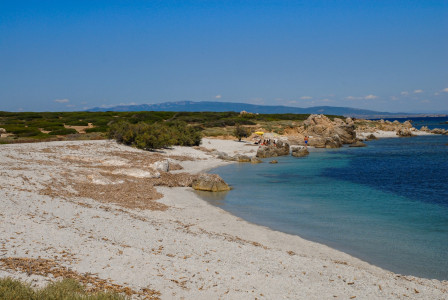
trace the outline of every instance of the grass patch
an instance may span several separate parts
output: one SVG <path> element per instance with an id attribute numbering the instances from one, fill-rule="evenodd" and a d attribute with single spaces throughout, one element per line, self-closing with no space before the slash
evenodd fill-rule
<path id="1" fill-rule="evenodd" d="M 61 281 L 48 284 L 47 286 L 41 289 L 34 289 L 28 284 L 9 278 L 0 279 L 0 299 L 4 299 L 39 300 L 55 300 L 59 299 L 70 300 L 120 300 L 131 299 L 115 292 L 102 292 L 88 293 L 80 283 L 73 279 L 65 279 Z"/>

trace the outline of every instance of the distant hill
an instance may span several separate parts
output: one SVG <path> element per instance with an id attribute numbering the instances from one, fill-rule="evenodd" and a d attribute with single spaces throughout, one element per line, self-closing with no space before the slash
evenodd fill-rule
<path id="1" fill-rule="evenodd" d="M 98 107 L 87 110 L 90 111 L 174 111 L 197 112 L 210 111 L 217 112 L 234 111 L 236 112 L 245 111 L 253 113 L 270 114 L 281 114 L 285 113 L 304 114 L 316 114 L 339 115 L 362 118 L 384 118 L 420 116 L 427 116 L 422 114 L 397 113 L 381 112 L 369 110 L 345 107 L 320 106 L 305 108 L 282 106 L 278 106 L 256 105 L 244 103 L 222 102 L 200 101 L 202 102 L 186 101 L 181 101 L 177 102 L 169 102 L 154 104 L 127 105 L 103 108 L 104 107 Z"/>

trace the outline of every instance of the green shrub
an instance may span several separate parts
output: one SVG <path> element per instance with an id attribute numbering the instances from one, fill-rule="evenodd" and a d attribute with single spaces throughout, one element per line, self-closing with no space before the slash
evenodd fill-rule
<path id="1" fill-rule="evenodd" d="M 62 135 L 75 134 L 78 132 L 75 129 L 71 128 L 62 128 L 50 132 L 49 134 L 52 135 Z"/>
<path id="2" fill-rule="evenodd" d="M 107 132 L 109 131 L 109 127 L 107 126 L 97 126 L 99 127 L 87 128 L 85 130 L 86 133 L 101 132 Z"/>
<path id="3" fill-rule="evenodd" d="M 238 123 L 235 127 L 234 132 L 234 136 L 238 138 L 238 139 L 240 142 L 243 137 L 248 137 L 250 134 L 250 130 L 248 128 L 244 127 L 239 124 Z"/>
<path id="4" fill-rule="evenodd" d="M 199 145 L 201 140 L 202 136 L 199 130 L 182 122 L 168 123 L 159 123 L 149 124 L 141 122 L 136 124 L 121 121 L 111 125 L 108 135 L 109 139 L 115 139 L 117 142 L 143 149 L 157 149 L 167 147 L 174 145 L 191 146 Z"/>

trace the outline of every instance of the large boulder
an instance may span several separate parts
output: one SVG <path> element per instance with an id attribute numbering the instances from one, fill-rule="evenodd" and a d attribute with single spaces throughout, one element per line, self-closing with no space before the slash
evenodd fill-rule
<path id="1" fill-rule="evenodd" d="M 408 120 L 404 122 L 403 125 L 405 127 L 411 129 L 413 127 L 411 121 Z"/>
<path id="2" fill-rule="evenodd" d="M 200 174 L 197 179 L 193 180 L 192 186 L 195 190 L 208 191 L 215 192 L 226 191 L 230 190 L 230 188 L 219 175 L 215 174 Z"/>
<path id="3" fill-rule="evenodd" d="M 151 164 L 150 167 L 153 169 L 157 171 L 168 172 L 170 168 L 170 164 L 168 160 L 160 160 L 162 161 L 157 161 Z"/>
<path id="4" fill-rule="evenodd" d="M 325 140 L 325 148 L 338 148 L 342 147 L 343 144 L 341 140 L 338 135 L 334 135 L 333 137 L 326 137 Z"/>
<path id="5" fill-rule="evenodd" d="M 373 134 L 371 134 L 367 136 L 366 139 L 367 140 L 375 140 L 378 138 Z"/>
<path id="6" fill-rule="evenodd" d="M 278 141 L 277 144 L 265 145 L 259 147 L 257 152 L 256 157 L 260 158 L 264 158 L 282 156 L 289 155 L 290 149 L 290 147 L 288 143 L 282 141 Z"/>
<path id="7" fill-rule="evenodd" d="M 8 132 L 3 128 L 0 128 L 0 134 L 4 134 Z"/>
<path id="8" fill-rule="evenodd" d="M 364 143 L 360 141 L 356 141 L 356 142 L 348 146 L 351 147 L 364 147 L 368 146 Z"/>
<path id="9" fill-rule="evenodd" d="M 296 147 L 292 148 L 291 153 L 292 156 L 297 157 L 303 157 L 308 155 L 309 153 L 308 149 L 307 148 L 303 146 L 298 146 L 300 147 Z"/>
<path id="10" fill-rule="evenodd" d="M 401 137 L 408 137 L 413 136 L 413 135 L 409 128 L 401 128 L 396 131 L 396 134 Z"/>
<path id="11" fill-rule="evenodd" d="M 260 159 L 256 157 L 251 157 L 250 162 L 253 164 L 261 163 L 264 162 Z"/>
<path id="12" fill-rule="evenodd" d="M 237 162 L 251 162 L 251 158 L 249 156 L 245 155 L 239 155 L 235 157 Z"/>
<path id="13" fill-rule="evenodd" d="M 436 129 L 431 130 L 431 133 L 436 134 L 445 134 L 446 131 L 444 129 L 438 128 L 434 128 Z"/>
<path id="14" fill-rule="evenodd" d="M 356 140 L 356 134 L 355 127 L 352 123 L 352 125 L 346 125 L 338 126 L 334 128 L 335 134 L 337 134 L 343 144 L 350 144 L 355 142 Z"/>

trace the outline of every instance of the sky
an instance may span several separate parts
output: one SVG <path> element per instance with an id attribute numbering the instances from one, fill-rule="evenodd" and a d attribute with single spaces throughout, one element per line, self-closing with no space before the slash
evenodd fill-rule
<path id="1" fill-rule="evenodd" d="M 321 106 L 344 106 L 394 112 L 448 112 L 448 1 L 342 0 L 278 1 L 215 1 L 211 0 L 195 1 L 81 1 L 18 1 L 0 0 L 0 111 L 67 111 L 127 104 L 148 104 L 182 100 L 238 102 L 268 105 L 282 105 L 302 107 Z"/>

